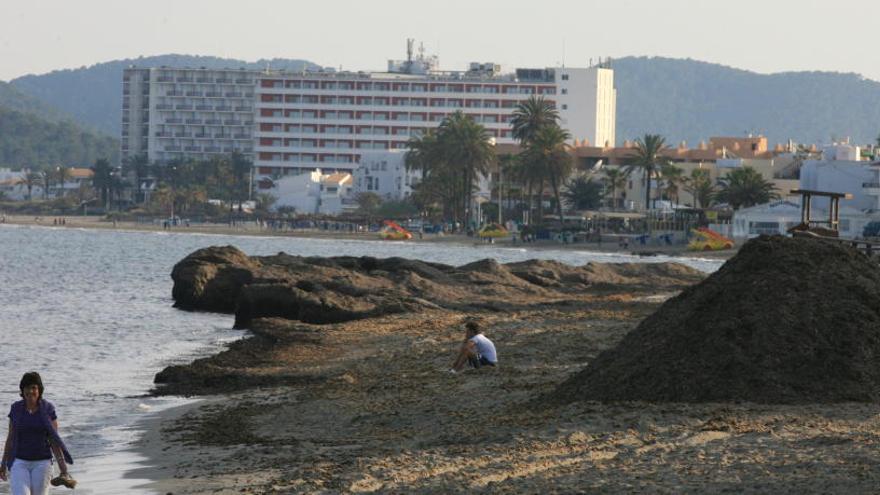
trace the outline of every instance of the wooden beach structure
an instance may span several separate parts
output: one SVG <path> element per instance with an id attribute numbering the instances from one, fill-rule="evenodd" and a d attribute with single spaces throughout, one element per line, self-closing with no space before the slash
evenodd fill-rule
<path id="1" fill-rule="evenodd" d="M 850 245 L 869 256 L 880 254 L 880 242 L 875 241 L 851 239 L 840 239 L 839 234 L 839 222 L 840 208 L 839 204 L 841 199 L 853 199 L 853 194 L 801 189 L 794 189 L 790 193 L 801 195 L 801 223 L 787 230 L 794 236 L 806 236 Z M 828 220 L 819 220 L 812 217 L 812 197 L 826 197 L 830 199 Z"/>

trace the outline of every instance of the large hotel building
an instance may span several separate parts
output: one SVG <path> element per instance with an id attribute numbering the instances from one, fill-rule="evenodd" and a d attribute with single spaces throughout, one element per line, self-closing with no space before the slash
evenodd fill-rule
<path id="1" fill-rule="evenodd" d="M 240 151 L 253 159 L 257 176 L 299 174 L 319 168 L 326 173 L 337 171 L 351 172 L 357 167 L 361 154 L 367 151 L 404 149 L 409 138 L 439 125 L 446 116 L 460 110 L 485 126 L 498 143 L 513 143 L 509 124 L 516 106 L 531 95 L 542 95 L 558 107 L 562 125 L 577 140 L 600 146 L 615 145 L 616 92 L 610 67 L 523 69 L 504 74 L 496 64 L 471 64 L 466 72 L 437 71 L 436 58 L 410 55 L 406 61 L 389 61 L 387 72 L 339 72 L 330 70 L 297 72 L 162 68 L 128 68 L 123 75 L 122 158 L 146 154 L 151 161 L 164 162 L 183 157 L 206 158 L 213 154 Z"/>

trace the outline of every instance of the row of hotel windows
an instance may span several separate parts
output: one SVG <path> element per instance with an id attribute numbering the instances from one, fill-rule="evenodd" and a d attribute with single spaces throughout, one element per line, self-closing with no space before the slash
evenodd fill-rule
<path id="1" fill-rule="evenodd" d="M 184 116 L 176 115 L 172 117 L 166 117 L 160 121 L 161 124 L 174 125 L 195 125 L 218 126 L 251 126 L 255 123 L 249 118 L 243 120 L 241 117 L 229 116 L 225 118 L 220 118 L 214 115 L 190 116 Z"/>
<path id="2" fill-rule="evenodd" d="M 334 105 L 408 106 L 415 107 L 471 108 L 516 108 L 523 100 L 492 100 L 470 99 L 420 98 L 392 97 L 360 97 L 292 95 L 262 94 L 260 102 L 269 103 L 309 104 Z"/>
<path id="3" fill-rule="evenodd" d="M 346 120 L 379 120 L 402 121 L 414 121 L 421 122 L 428 121 L 439 122 L 450 115 L 449 113 L 395 112 L 343 111 L 295 110 L 261 109 L 259 117 L 274 118 L 297 119 Z M 513 115 L 509 114 L 505 115 L 491 114 L 482 115 L 478 114 L 466 114 L 477 122 L 486 123 L 508 123 L 513 119 Z"/>
<path id="4" fill-rule="evenodd" d="M 204 101 L 196 101 L 198 102 L 181 103 L 159 102 L 155 105 L 156 110 L 165 111 L 205 111 L 228 112 L 239 112 L 252 113 L 254 109 L 253 105 L 247 104 L 232 104 L 228 102 L 220 103 L 212 105 Z"/>
<path id="5" fill-rule="evenodd" d="M 391 141 L 350 140 L 328 140 L 306 139 L 281 139 L 259 138 L 259 145 L 262 147 L 282 147 L 305 148 L 310 148 L 365 149 L 389 149 Z M 405 144 L 405 142 L 400 142 L 400 144 Z"/>
<path id="6" fill-rule="evenodd" d="M 222 75 L 200 73 L 184 74 L 170 72 L 160 73 L 156 77 L 156 82 L 166 83 L 201 84 L 211 83 L 214 84 L 228 84 L 253 85 L 256 83 L 256 79 L 252 77 L 240 76 L 235 76 L 231 74 Z"/>
<path id="7" fill-rule="evenodd" d="M 159 96 L 176 97 L 183 97 L 216 98 L 220 97 L 231 98 L 245 98 L 250 99 L 254 97 L 253 91 L 242 91 L 241 88 L 217 86 L 196 86 L 189 88 L 181 88 L 169 87 Z"/>
<path id="8" fill-rule="evenodd" d="M 360 82 L 338 81 L 285 80 L 269 79 L 263 79 L 260 83 L 261 88 L 313 89 L 318 90 L 345 91 L 382 91 L 405 92 L 440 92 L 463 93 L 512 94 L 555 94 L 556 89 L 553 85 L 546 86 L 522 85 L 510 83 L 498 84 L 426 83 L 358 81 Z"/>
<path id="9" fill-rule="evenodd" d="M 258 152 L 258 159 L 261 161 L 275 161 L 305 163 L 324 163 L 347 164 L 357 163 L 358 156 L 349 154 L 320 154 L 298 153 L 274 153 Z"/>
<path id="10" fill-rule="evenodd" d="M 430 128 L 425 127 L 395 127 L 373 126 L 345 126 L 311 125 L 288 124 L 283 126 L 280 124 L 270 124 L 262 123 L 259 129 L 262 132 L 309 134 L 347 134 L 364 135 L 388 135 L 419 136 Z M 497 137 L 511 137 L 511 129 L 487 129 L 487 132 Z"/>

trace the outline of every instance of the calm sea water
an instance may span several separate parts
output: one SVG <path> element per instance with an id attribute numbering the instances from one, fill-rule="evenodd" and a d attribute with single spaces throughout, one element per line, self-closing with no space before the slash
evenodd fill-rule
<path id="1" fill-rule="evenodd" d="M 355 241 L 166 233 L 122 232 L 0 225 L 0 407 L 6 415 L 10 404 L 18 398 L 18 382 L 24 371 L 39 370 L 46 386 L 46 398 L 55 403 L 61 428 L 77 461 L 72 471 L 82 484 L 79 493 L 152 493 L 139 487 L 144 481 L 124 478 L 125 473 L 144 461 L 126 449 L 139 433 L 133 426 L 144 416 L 185 401 L 179 398 L 145 398 L 156 372 L 170 364 L 183 362 L 217 351 L 222 345 L 243 335 L 231 329 L 233 318 L 228 315 L 183 312 L 172 308 L 170 271 L 175 263 L 200 247 L 231 244 L 254 256 L 282 252 L 306 255 L 402 256 L 458 265 L 492 256 L 502 263 L 533 258 L 552 259 L 568 263 L 637 261 L 652 262 L 669 261 L 664 257 L 647 258 L 566 250 L 531 250 L 488 246 L 453 246 L 427 243 Z M 684 263 L 708 272 L 719 268 L 721 261 L 681 259 Z M 0 493 L 8 493 L 8 484 L 1 483 Z"/>

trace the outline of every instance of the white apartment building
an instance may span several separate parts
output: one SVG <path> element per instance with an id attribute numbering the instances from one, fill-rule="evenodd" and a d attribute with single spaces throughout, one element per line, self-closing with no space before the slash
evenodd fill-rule
<path id="1" fill-rule="evenodd" d="M 473 63 L 466 71 L 439 71 L 435 57 L 412 56 L 411 47 L 406 61 L 390 61 L 385 72 L 339 72 L 332 70 L 294 72 L 235 69 L 128 68 L 123 76 L 122 159 L 146 154 L 150 161 L 164 162 L 185 157 L 204 159 L 219 153 L 242 152 L 254 161 L 256 179 L 308 173 L 315 169 L 353 173 L 365 152 L 404 150 L 409 139 L 439 125 L 442 120 L 459 109 L 483 125 L 498 144 L 514 143 L 509 125 L 516 106 L 536 94 L 556 104 L 564 128 L 578 141 L 600 145 L 615 145 L 616 94 L 612 70 L 608 67 L 520 69 L 505 73 L 494 63 Z"/>
<path id="2" fill-rule="evenodd" d="M 165 162 L 186 157 L 203 159 L 220 154 L 226 154 L 238 151 L 253 159 L 254 95 L 258 77 L 258 72 L 241 69 L 224 69 L 132 68 L 125 69 L 123 76 L 123 94 L 121 156 L 123 160 L 145 153 L 151 161 Z"/>
<path id="3" fill-rule="evenodd" d="M 467 72 L 443 72 L 434 70 L 425 58 L 410 61 L 389 62 L 389 72 L 337 72 L 263 73 L 256 89 L 255 165 L 258 177 L 304 173 L 317 167 L 350 172 L 357 168 L 362 154 L 367 152 L 405 149 L 409 139 L 439 125 L 443 119 L 456 111 L 462 111 L 483 125 L 499 144 L 514 142 L 509 125 L 515 108 L 532 95 L 540 95 L 555 103 L 560 113 L 561 125 L 569 131 L 574 139 L 613 145 L 615 140 L 616 91 L 613 86 L 613 70 L 604 67 L 576 68 L 516 69 L 515 73 L 502 73 L 496 64 L 472 64 Z"/>

